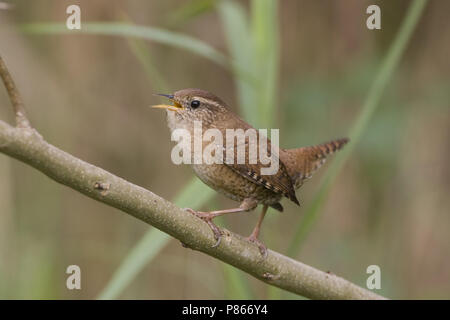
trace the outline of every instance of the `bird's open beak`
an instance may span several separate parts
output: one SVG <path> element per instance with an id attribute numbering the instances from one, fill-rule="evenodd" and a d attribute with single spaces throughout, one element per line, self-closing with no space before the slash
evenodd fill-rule
<path id="1" fill-rule="evenodd" d="M 166 97 L 171 101 L 173 102 L 173 105 L 163 105 L 165 104 L 157 105 L 153 105 L 152 108 L 168 109 L 169 110 L 174 111 L 178 111 L 184 109 L 183 106 L 174 100 L 174 96 L 173 95 L 161 94 L 155 94 L 157 95 Z"/>

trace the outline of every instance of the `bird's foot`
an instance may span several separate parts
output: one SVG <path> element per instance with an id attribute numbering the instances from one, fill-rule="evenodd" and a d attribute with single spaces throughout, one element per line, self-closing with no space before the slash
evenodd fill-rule
<path id="1" fill-rule="evenodd" d="M 261 242 L 257 237 L 256 238 L 253 234 L 248 237 L 244 238 L 247 240 L 257 245 L 262 257 L 265 259 L 266 257 L 267 259 L 268 252 L 267 247 L 263 244 L 265 243 Z"/>
<path id="2" fill-rule="evenodd" d="M 220 244 L 222 235 L 222 231 L 220 229 L 217 225 L 213 223 L 212 219 L 216 217 L 216 215 L 208 212 L 203 212 L 194 210 L 190 208 L 185 208 L 185 210 L 196 216 L 200 218 L 207 223 L 213 232 L 216 242 L 212 247 L 216 247 Z"/>

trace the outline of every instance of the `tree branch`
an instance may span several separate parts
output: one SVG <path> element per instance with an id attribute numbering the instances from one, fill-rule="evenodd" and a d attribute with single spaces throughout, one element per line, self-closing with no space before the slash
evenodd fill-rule
<path id="1" fill-rule="evenodd" d="M 0 55 L 0 76 L 2 79 L 6 88 L 12 104 L 14 111 L 16 119 L 16 126 L 24 128 L 31 128 L 30 124 L 26 116 L 25 110 L 23 105 L 21 97 L 9 72 L 4 61 Z"/>
<path id="2" fill-rule="evenodd" d="M 17 159 L 35 168 L 58 182 L 82 193 L 89 197 L 121 210 L 169 234 L 191 249 L 200 251 L 234 266 L 269 284 L 312 299 L 382 299 L 384 298 L 335 275 L 326 273 L 270 250 L 266 259 L 262 258 L 258 248 L 241 237 L 226 230 L 219 246 L 214 248 L 215 239 L 209 227 L 200 219 L 151 192 L 71 155 L 46 142 L 36 130 L 32 129 L 24 111 L 19 94 L 3 61 L 0 56 L 0 72 L 8 92 L 16 114 L 17 128 L 0 121 L 0 152 Z"/>

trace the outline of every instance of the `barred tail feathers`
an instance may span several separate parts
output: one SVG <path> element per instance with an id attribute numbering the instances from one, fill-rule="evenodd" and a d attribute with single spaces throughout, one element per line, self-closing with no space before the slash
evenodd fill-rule
<path id="1" fill-rule="evenodd" d="M 347 138 L 343 138 L 335 140 L 329 142 L 314 146 L 305 147 L 285 150 L 290 161 L 286 161 L 289 165 L 287 169 L 294 181 L 295 188 L 299 188 L 305 180 L 309 179 L 317 169 L 319 169 L 326 161 L 327 157 L 331 155 L 342 148 L 350 140 Z"/>

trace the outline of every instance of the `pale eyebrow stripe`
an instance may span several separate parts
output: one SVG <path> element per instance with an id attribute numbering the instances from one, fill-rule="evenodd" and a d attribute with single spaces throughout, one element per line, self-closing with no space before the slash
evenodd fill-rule
<path id="1" fill-rule="evenodd" d="M 192 99 L 198 100 L 205 103 L 211 104 L 218 107 L 221 107 L 221 105 L 217 102 L 216 101 L 204 98 L 203 97 L 193 96 Z"/>

